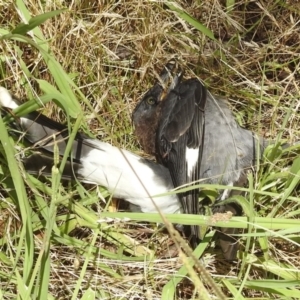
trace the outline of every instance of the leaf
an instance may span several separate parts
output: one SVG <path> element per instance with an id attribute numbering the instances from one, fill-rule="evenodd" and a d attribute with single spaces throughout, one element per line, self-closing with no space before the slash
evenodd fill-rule
<path id="1" fill-rule="evenodd" d="M 290 280 L 294 281 L 299 279 L 300 270 L 295 267 L 285 263 L 279 263 L 273 260 L 263 261 L 262 259 L 261 264 L 258 264 L 254 263 L 255 266 L 264 270 L 272 273 L 286 280 Z"/>
<path id="2" fill-rule="evenodd" d="M 92 300 L 96 299 L 95 296 L 95 291 L 94 291 L 90 288 L 88 288 L 83 295 L 81 299 L 82 300 Z"/>
<path id="3" fill-rule="evenodd" d="M 294 160 L 291 168 L 289 174 L 288 179 L 286 183 L 284 196 L 287 198 L 288 196 L 294 189 L 298 184 L 300 179 L 300 157 L 299 157 Z"/>
<path id="4" fill-rule="evenodd" d="M 19 34 L 24 35 L 28 32 L 37 27 L 49 19 L 67 10 L 65 9 L 60 9 L 62 10 L 57 10 L 48 12 L 31 18 L 28 22 L 28 24 L 21 23 L 14 29 L 13 29 L 11 33 L 15 34 Z"/>
<path id="5" fill-rule="evenodd" d="M 37 79 L 37 83 L 38 82 L 41 89 L 44 93 L 52 97 L 52 98 L 56 104 L 63 108 L 65 112 L 69 115 L 69 109 L 72 105 L 72 101 L 69 100 L 68 97 L 65 96 L 57 90 L 54 86 L 50 84 L 46 81 L 45 80 Z"/>
<path id="6" fill-rule="evenodd" d="M 183 10 L 179 5 L 174 2 L 167 2 L 169 1 L 163 3 L 168 6 L 171 10 L 177 13 L 179 17 L 187 22 L 195 28 L 211 39 L 214 40 L 216 40 L 212 31 L 202 24 L 196 19 Z"/>
<path id="7" fill-rule="evenodd" d="M 233 9 L 235 4 L 235 0 L 226 0 L 226 7 L 227 13 L 230 13 Z"/>

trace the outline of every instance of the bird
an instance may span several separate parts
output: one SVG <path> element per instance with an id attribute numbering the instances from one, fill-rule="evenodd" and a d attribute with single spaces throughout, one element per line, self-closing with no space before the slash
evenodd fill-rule
<path id="1" fill-rule="evenodd" d="M 243 128 L 238 125 L 226 100 L 211 94 L 201 81 L 197 78 L 184 79 L 182 70 L 175 59 L 171 59 L 163 68 L 156 83 L 149 89 L 138 103 L 133 111 L 132 118 L 136 136 L 145 152 L 155 156 L 157 161 L 168 168 L 175 188 L 184 185 L 193 185 L 201 180 L 202 183 L 219 184 L 230 186 L 243 186 L 247 181 L 247 169 L 251 168 L 256 160 L 258 152 L 262 153 L 269 143 L 268 141 Z M 199 189 L 194 189 L 178 194 L 184 214 L 195 214 L 204 213 L 199 203 Z M 229 234 L 234 233 L 232 229 L 222 228 L 219 234 L 220 245 L 225 259 L 230 260 L 236 260 L 238 245 L 235 238 Z M 219 205 L 230 196 L 230 189 L 221 192 L 213 209 L 213 213 L 230 211 L 234 215 L 241 215 L 242 211 L 240 206 L 235 203 Z M 189 239 L 193 249 L 201 242 L 200 230 L 198 225 L 184 226 L 184 233 Z"/>
<path id="2" fill-rule="evenodd" d="M 146 213 L 156 213 L 157 209 L 153 203 L 153 200 L 159 209 L 164 213 L 168 214 L 179 213 L 182 209 L 178 198 L 176 194 L 166 194 L 174 188 L 169 172 L 165 167 L 150 160 L 96 139 L 91 138 L 82 133 L 77 133 L 74 141 L 72 145 L 70 156 L 63 171 L 62 177 L 66 179 L 72 179 L 76 178 L 82 182 L 92 183 L 106 187 L 113 196 L 128 201 L 134 210 Z M 43 154 L 37 153 L 23 159 L 24 167 L 30 174 L 51 174 L 51 169 L 53 165 L 53 155 L 51 156 L 55 143 L 61 156 L 65 153 L 67 143 L 69 134 L 68 128 L 64 125 L 54 121 L 40 113 L 34 111 L 26 115 L 16 119 L 15 125 L 20 132 L 24 133 L 24 138 L 29 144 L 34 145 L 34 149 L 41 149 Z M 3 87 L 0 87 L 0 108 L 17 109 L 20 105 L 20 100 Z M 153 197 L 157 195 L 162 195 L 164 196 Z"/>
<path id="3" fill-rule="evenodd" d="M 124 149 L 120 149 L 109 144 L 89 137 L 81 133 L 77 133 L 73 143 L 71 153 L 63 171 L 62 177 L 69 180 L 75 178 L 82 182 L 92 183 L 106 187 L 111 194 L 118 198 L 126 200 L 135 211 L 154 213 L 158 212 L 152 201 L 154 201 L 162 213 L 182 213 L 183 211 L 179 198 L 176 194 L 165 194 L 174 188 L 174 185 L 169 170 L 162 165 L 141 157 Z M 58 146 L 60 155 L 64 154 L 68 140 L 69 132 L 66 126 L 52 120 L 37 112 L 31 113 L 18 118 L 13 115 L 15 119 L 14 125 L 34 149 L 42 150 L 42 154 L 36 153 L 23 159 L 24 167 L 28 173 L 39 175 L 46 175 L 51 174 L 51 169 L 54 164 L 52 152 L 54 143 Z M 216 108 L 219 112 L 220 108 L 230 121 L 228 126 L 223 117 L 217 122 L 226 123 L 227 128 L 232 122 L 232 134 L 236 137 L 234 141 L 238 150 L 238 158 L 232 181 L 239 176 L 240 182 L 235 181 L 234 185 L 241 184 L 246 180 L 245 170 L 253 165 L 253 161 L 258 157 L 257 147 L 262 146 L 260 157 L 264 149 L 270 142 L 256 136 L 249 131 L 239 128 L 233 120 L 227 104 L 223 99 L 213 97 L 206 91 L 209 101 L 205 108 L 205 114 L 209 116 Z M 214 120 L 205 118 L 205 125 L 210 133 L 204 132 L 204 142 L 207 137 L 212 147 L 208 149 L 203 147 L 201 174 L 208 183 L 228 183 L 230 178 L 225 172 L 229 169 L 226 163 L 220 173 L 220 165 L 224 163 L 224 157 L 219 157 L 219 153 L 230 154 L 230 149 L 223 147 L 219 150 L 215 147 L 219 146 L 219 140 L 223 133 L 214 134 L 212 130 L 216 125 Z M 229 229 L 222 228 L 220 235 L 220 243 L 225 259 L 230 260 L 235 259 L 237 242 L 229 235 L 233 232 Z M 17 109 L 20 105 L 20 100 L 3 87 L 0 87 L 0 108 Z M 240 207 L 232 203 L 215 207 L 214 212 L 225 212 L 229 210 L 235 215 L 240 215 Z M 181 75 L 172 79 L 171 86 L 175 86 Z M 230 194 L 225 190 L 222 194 L 222 200 Z M 164 194 L 164 196 L 150 198 L 149 194 L 154 196 Z M 168 73 L 164 75 L 170 77 Z M 241 140 L 237 142 L 241 135 Z M 232 156 L 230 161 L 234 161 Z M 225 129 L 221 129 L 226 133 Z"/>

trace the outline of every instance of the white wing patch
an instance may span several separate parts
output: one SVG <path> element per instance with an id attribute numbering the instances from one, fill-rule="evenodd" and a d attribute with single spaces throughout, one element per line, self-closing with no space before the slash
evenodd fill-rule
<path id="1" fill-rule="evenodd" d="M 91 146 L 90 150 L 86 155 L 81 157 L 80 161 L 82 168 L 77 172 L 87 180 L 106 187 L 115 197 L 127 200 L 130 203 L 139 207 L 142 212 L 146 212 L 153 213 L 157 212 L 156 208 L 153 204 L 153 200 L 163 213 L 175 213 L 181 211 L 181 206 L 178 198 L 176 194 L 167 194 L 169 190 L 173 189 L 172 181 L 169 172 L 161 165 L 153 163 L 149 164 L 138 156 L 130 152 L 115 147 L 103 142 L 96 140 L 88 139 L 87 141 Z M 149 195 L 153 196 L 164 194 L 166 195 L 150 198 Z"/>
<path id="2" fill-rule="evenodd" d="M 198 162 L 199 152 L 199 148 L 195 148 L 195 149 L 186 147 L 186 156 L 187 168 L 188 176 L 191 176 L 194 169 Z"/>
<path id="3" fill-rule="evenodd" d="M 8 90 L 3 87 L 0 87 L 0 106 L 6 107 L 9 108 L 14 109 L 18 107 L 18 105 L 13 99 L 11 95 L 8 91 Z"/>

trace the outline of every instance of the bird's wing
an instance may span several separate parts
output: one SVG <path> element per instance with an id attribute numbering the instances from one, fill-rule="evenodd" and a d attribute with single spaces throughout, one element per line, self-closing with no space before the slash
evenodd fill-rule
<path id="1" fill-rule="evenodd" d="M 204 132 L 204 112 L 206 101 L 206 89 L 199 80 L 193 78 L 179 83 L 175 88 L 171 90 L 162 102 L 162 117 L 159 126 L 159 135 L 169 142 L 176 142 L 183 134 L 188 134 L 188 146 L 192 148 L 199 147 L 202 143 Z"/>
<path id="2" fill-rule="evenodd" d="M 140 157 L 128 151 L 113 146 L 107 143 L 94 139 L 92 139 L 83 134 L 78 133 L 72 145 L 70 159 L 67 163 L 63 171 L 62 177 L 68 179 L 76 178 L 80 181 L 98 184 L 107 188 L 110 193 L 119 198 L 124 199 L 135 205 L 139 206 L 143 212 L 155 212 L 157 211 L 150 197 L 161 194 L 165 194 L 173 188 L 172 180 L 168 171 L 165 167 Z M 24 163 L 25 169 L 31 173 L 49 175 L 53 164 L 53 156 L 52 154 L 55 142 L 61 155 L 65 153 L 69 132 L 66 126 L 54 121 L 39 113 L 34 112 L 17 119 L 20 135 L 24 135 L 25 139 L 31 144 L 35 144 L 40 150 L 46 150 L 47 156 L 34 154 L 33 156 L 24 159 Z M 160 209 L 165 213 L 174 213 L 181 210 L 180 204 L 177 196 L 175 194 L 152 198 Z M 4 88 L 0 88 L 0 106 L 6 106 L 11 109 L 15 109 L 19 106 L 19 102 Z"/>
<path id="3" fill-rule="evenodd" d="M 157 136 L 158 160 L 164 164 L 169 170 L 175 187 L 191 183 L 200 179 L 200 169 L 202 154 L 204 131 L 204 113 L 206 98 L 206 88 L 196 79 L 191 79 L 179 83 L 162 101 L 161 118 Z M 184 213 L 199 213 L 198 190 L 194 190 L 179 195 Z M 199 237 L 199 229 L 195 226 L 190 227 L 192 235 Z"/>
<path id="4" fill-rule="evenodd" d="M 186 162 L 194 160 L 194 165 L 201 162 L 201 155 L 199 159 L 191 156 L 196 153 L 200 153 L 203 146 L 204 128 L 204 113 L 206 98 L 205 88 L 197 79 L 191 79 L 180 83 L 174 90 L 170 91 L 164 100 L 162 100 L 161 117 L 157 135 L 158 159 L 169 166 L 172 177 L 174 177 L 174 183 L 177 186 L 187 183 L 187 175 L 191 179 L 188 169 L 193 173 L 192 169 L 192 165 Z M 183 178 L 180 178 L 182 174 Z"/>

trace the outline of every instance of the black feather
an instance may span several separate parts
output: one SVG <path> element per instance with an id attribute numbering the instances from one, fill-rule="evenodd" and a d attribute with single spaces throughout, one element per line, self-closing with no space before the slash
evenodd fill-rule
<path id="1" fill-rule="evenodd" d="M 168 168 L 175 187 L 190 184 L 200 179 L 200 170 L 202 155 L 204 128 L 204 114 L 206 98 L 206 90 L 199 80 L 195 79 L 190 79 L 179 83 L 172 89 L 162 101 L 160 119 L 156 138 L 157 160 Z M 180 199 L 184 213 L 191 214 L 199 214 L 199 189 L 194 190 L 178 194 Z M 198 149 L 199 153 L 196 164 L 190 174 L 188 174 L 188 168 L 186 159 L 187 155 L 187 148 Z M 200 238 L 200 230 L 198 226 L 184 226 L 185 233 L 190 238 L 194 248 Z"/>

